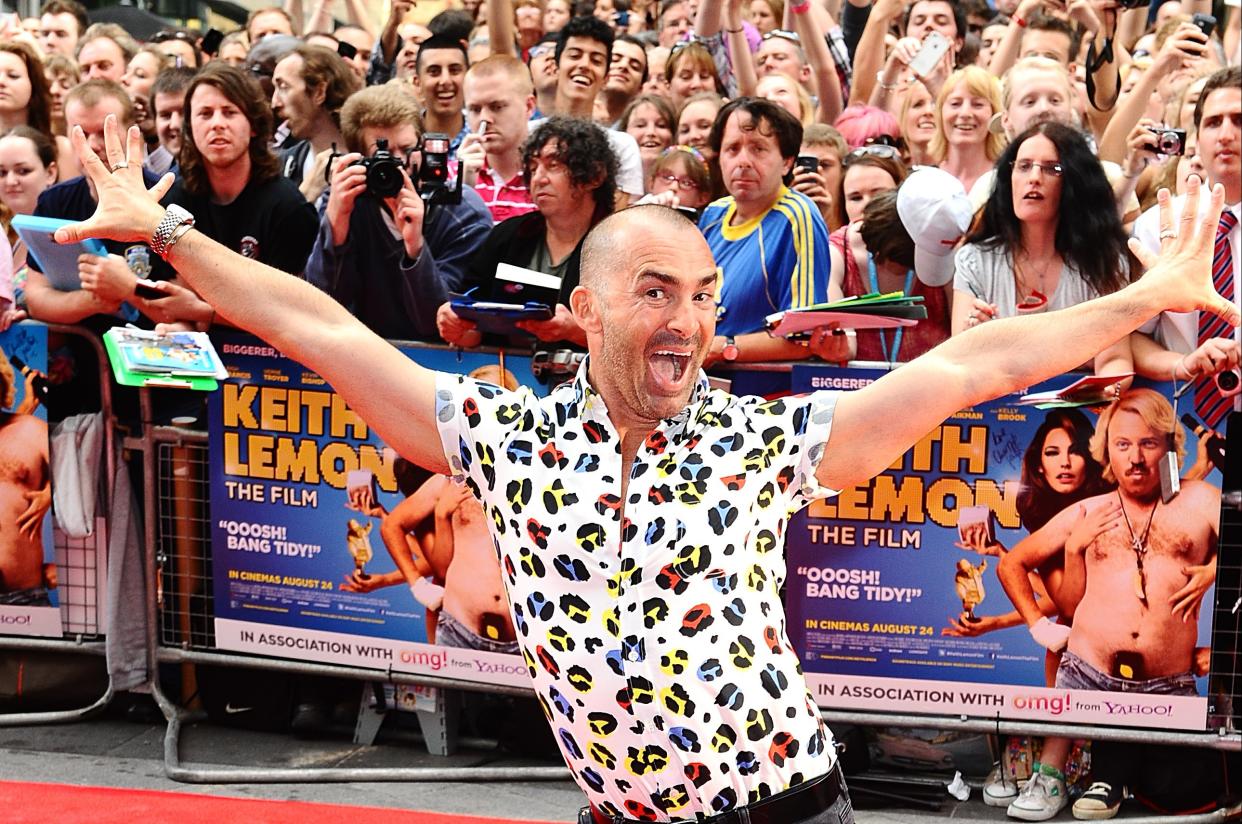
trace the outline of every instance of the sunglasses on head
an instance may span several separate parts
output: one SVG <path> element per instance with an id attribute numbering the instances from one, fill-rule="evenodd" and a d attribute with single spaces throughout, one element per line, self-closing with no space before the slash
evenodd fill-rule
<path id="1" fill-rule="evenodd" d="M 843 165 L 848 166 L 853 162 L 864 157 L 874 157 L 888 159 L 895 159 L 900 156 L 899 150 L 895 147 L 885 144 L 876 143 L 862 146 L 851 151 L 843 161 Z"/>
<path id="2" fill-rule="evenodd" d="M 773 38 L 777 38 L 786 40 L 800 46 L 802 41 L 799 34 L 793 31 L 780 29 L 775 29 L 763 35 L 761 39 L 765 42 Z"/>

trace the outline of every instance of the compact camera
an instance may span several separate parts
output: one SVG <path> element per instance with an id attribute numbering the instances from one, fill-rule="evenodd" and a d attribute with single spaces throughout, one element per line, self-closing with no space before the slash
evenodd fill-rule
<path id="1" fill-rule="evenodd" d="M 388 150 L 388 140 L 381 138 L 376 140 L 376 151 L 369 157 L 365 157 L 356 161 L 351 165 L 362 165 L 366 171 L 366 190 L 368 194 L 380 198 L 388 198 L 396 196 L 403 186 L 402 168 L 404 164 L 401 158 Z"/>
<path id="2" fill-rule="evenodd" d="M 1148 127 L 1148 131 L 1156 136 L 1155 147 L 1160 154 L 1168 156 L 1182 156 L 1185 152 L 1187 130 L 1160 126 L 1162 127 Z"/>

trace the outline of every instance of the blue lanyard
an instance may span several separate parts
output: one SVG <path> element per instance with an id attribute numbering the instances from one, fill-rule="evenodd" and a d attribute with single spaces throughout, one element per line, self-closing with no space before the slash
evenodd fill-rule
<path id="1" fill-rule="evenodd" d="M 887 341 L 883 330 L 877 330 L 879 335 L 882 348 L 882 354 L 886 362 L 892 363 L 896 362 L 901 344 L 904 331 L 904 327 L 899 327 L 895 332 L 891 358 L 888 349 Z M 868 271 L 871 291 L 877 293 L 881 291 L 878 284 L 877 270 L 872 253 L 868 252 Z M 909 297 L 915 276 L 914 269 L 907 270 L 903 294 Z"/>

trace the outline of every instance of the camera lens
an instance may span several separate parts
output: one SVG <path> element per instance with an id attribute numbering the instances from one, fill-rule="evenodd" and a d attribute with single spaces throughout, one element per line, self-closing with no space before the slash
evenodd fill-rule
<path id="1" fill-rule="evenodd" d="M 373 162 L 370 166 L 367 173 L 367 192 L 378 197 L 392 197 L 399 193 L 403 185 L 400 168 L 395 161 L 386 159 Z"/>

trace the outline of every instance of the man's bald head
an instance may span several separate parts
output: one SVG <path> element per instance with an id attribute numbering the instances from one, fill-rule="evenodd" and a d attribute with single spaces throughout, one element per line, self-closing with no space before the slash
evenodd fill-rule
<path id="1" fill-rule="evenodd" d="M 705 244 L 695 224 L 672 208 L 656 205 L 643 205 L 630 208 L 613 214 L 596 225 L 588 234 L 582 246 L 580 269 L 580 286 L 597 294 L 606 288 L 609 276 L 626 271 L 623 262 L 643 236 L 649 237 L 653 234 L 685 233 Z"/>

